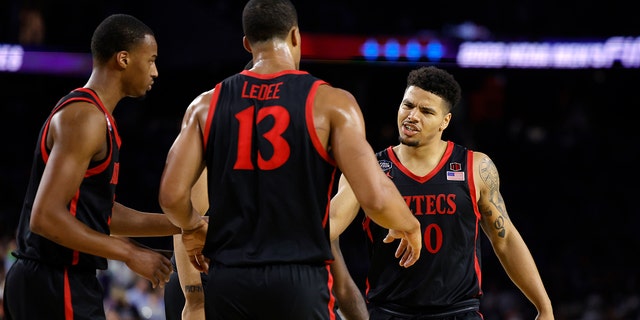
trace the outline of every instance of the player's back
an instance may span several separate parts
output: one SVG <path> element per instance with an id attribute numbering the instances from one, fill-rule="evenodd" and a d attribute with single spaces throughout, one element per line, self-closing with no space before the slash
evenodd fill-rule
<path id="1" fill-rule="evenodd" d="M 325 82 L 301 71 L 286 71 L 273 74 L 258 74 L 247 70 L 228 78 L 215 87 L 205 131 L 205 159 L 207 164 L 210 205 L 210 225 L 204 252 L 216 263 L 232 266 L 290 263 L 311 264 L 324 264 L 332 258 L 328 234 L 328 208 L 336 167 L 316 136 L 312 111 L 316 89 Z"/>

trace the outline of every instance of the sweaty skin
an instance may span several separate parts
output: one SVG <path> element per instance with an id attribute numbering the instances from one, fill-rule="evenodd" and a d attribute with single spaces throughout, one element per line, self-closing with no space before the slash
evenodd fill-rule
<path id="1" fill-rule="evenodd" d="M 364 121 L 360 108 L 353 95 L 345 90 L 322 84 L 318 89 L 314 102 L 313 113 L 315 130 L 323 148 L 330 150 L 340 169 L 351 184 L 361 206 L 374 221 L 390 229 L 389 237 L 402 239 L 397 255 L 402 266 L 409 267 L 419 258 L 422 240 L 418 221 L 411 213 L 396 188 L 380 169 L 372 149 L 366 139 Z M 190 198 L 191 188 L 205 167 L 203 151 L 203 134 L 213 90 L 210 90 L 195 98 L 185 112 L 180 132 L 169 152 L 161 181 L 160 194 L 160 204 L 171 221 L 183 230 L 183 241 L 191 262 L 200 271 L 208 270 L 209 263 L 202 253 L 208 227 L 193 208 Z M 300 55 L 300 34 L 297 26 L 292 28 L 285 39 L 274 39 L 257 43 L 251 43 L 244 37 L 245 48 L 253 54 L 253 72 L 260 74 L 271 74 L 286 70 L 298 70 Z M 340 220 L 350 218 L 337 214 L 330 218 Z M 337 237 L 338 233 L 331 232 L 331 241 Z M 337 222 L 341 225 L 345 222 Z"/>

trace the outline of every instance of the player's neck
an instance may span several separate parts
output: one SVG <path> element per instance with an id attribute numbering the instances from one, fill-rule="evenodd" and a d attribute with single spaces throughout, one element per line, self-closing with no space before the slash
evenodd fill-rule
<path id="1" fill-rule="evenodd" d="M 122 92 L 114 77 L 105 72 L 97 72 L 94 70 L 84 87 L 92 89 L 98 96 L 103 105 L 112 113 L 118 103 L 123 97 Z"/>
<path id="2" fill-rule="evenodd" d="M 297 70 L 296 61 L 290 47 L 285 43 L 282 42 L 272 43 L 267 42 L 262 44 L 253 51 L 253 60 L 254 64 L 252 70 L 255 72 L 262 74 L 269 74 L 287 70 Z"/>
<path id="3" fill-rule="evenodd" d="M 447 147 L 447 141 L 438 140 L 431 144 L 418 146 L 410 146 L 401 144 L 394 147 L 394 152 L 402 164 L 404 166 L 413 173 L 418 176 L 425 176 L 435 168 L 440 161 Z"/>

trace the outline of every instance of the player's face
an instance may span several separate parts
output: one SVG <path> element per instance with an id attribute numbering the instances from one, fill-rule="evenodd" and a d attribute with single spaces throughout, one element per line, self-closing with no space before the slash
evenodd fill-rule
<path id="1" fill-rule="evenodd" d="M 143 96 L 151 89 L 154 82 L 154 79 L 158 77 L 158 70 L 155 62 L 156 62 L 158 51 L 157 43 L 154 37 L 150 35 L 146 35 L 144 40 L 129 52 L 129 58 L 126 73 L 127 71 L 127 81 L 125 85 L 125 90 L 127 90 L 128 96 L 135 97 Z"/>
<path id="2" fill-rule="evenodd" d="M 398 124 L 399 138 L 401 143 L 410 146 L 420 146 L 434 139 L 440 139 L 449 117 L 444 112 L 444 100 L 438 96 L 415 86 L 411 86 L 406 89 L 402 102 L 399 107 L 397 120 Z"/>

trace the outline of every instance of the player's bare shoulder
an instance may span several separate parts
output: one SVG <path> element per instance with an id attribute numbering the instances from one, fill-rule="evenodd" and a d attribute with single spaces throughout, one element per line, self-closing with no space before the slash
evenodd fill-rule
<path id="1" fill-rule="evenodd" d="M 48 147 L 52 146 L 53 140 L 57 140 L 60 138 L 66 139 L 74 142 L 70 145 L 87 146 L 92 146 L 96 149 L 101 149 L 106 146 L 105 135 L 107 131 L 107 122 L 103 111 L 97 106 L 91 103 L 82 101 L 76 101 L 68 104 L 53 115 L 51 121 L 47 138 L 47 143 Z"/>
<path id="2" fill-rule="evenodd" d="M 337 109 L 354 107 L 359 108 L 358 104 L 353 94 L 346 90 L 339 88 L 326 84 L 318 87 L 317 93 L 315 99 L 315 104 L 316 108 L 332 108 L 330 109 L 339 108 Z"/>
<path id="3" fill-rule="evenodd" d="M 212 89 L 202 93 L 195 97 L 186 109 L 184 119 L 198 118 L 202 121 L 206 120 L 214 93 L 216 89 Z"/>
<path id="4" fill-rule="evenodd" d="M 318 126 L 318 119 L 326 118 L 333 126 L 340 126 L 344 125 L 354 128 L 364 127 L 362 112 L 359 105 L 353 94 L 346 90 L 328 85 L 321 85 L 318 89 L 314 102 L 314 117 Z"/>
<path id="5" fill-rule="evenodd" d="M 476 177 L 476 185 L 480 184 L 479 187 L 480 190 L 487 189 L 495 191 L 499 191 L 499 176 L 498 171 L 494 163 L 490 157 L 484 153 L 476 151 L 473 152 L 474 166 L 474 170 Z"/>
<path id="6" fill-rule="evenodd" d="M 189 109 L 193 112 L 202 112 L 203 109 L 208 111 L 212 99 L 215 91 L 215 89 L 211 89 L 200 94 L 191 102 L 188 108 Z"/>
<path id="7" fill-rule="evenodd" d="M 479 192 L 478 208 L 482 216 L 481 222 L 485 231 L 491 237 L 494 235 L 500 238 L 504 238 L 506 234 L 506 223 L 509 219 L 506 208 L 505 203 L 500 191 L 500 181 L 498 171 L 494 163 L 489 156 L 480 152 L 474 152 L 474 175 L 476 187 Z"/>

